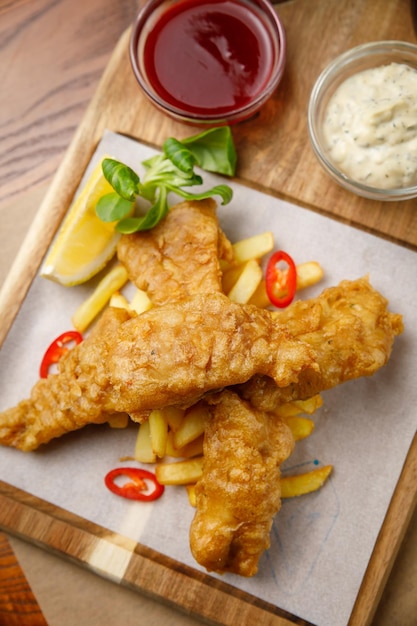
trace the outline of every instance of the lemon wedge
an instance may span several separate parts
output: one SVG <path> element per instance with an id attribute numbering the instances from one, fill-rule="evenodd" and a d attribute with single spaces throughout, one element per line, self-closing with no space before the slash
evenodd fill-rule
<path id="1" fill-rule="evenodd" d="M 114 223 L 105 223 L 96 215 L 95 208 L 98 201 L 102 196 L 115 191 L 102 174 L 101 160 L 94 169 L 80 193 L 72 205 L 45 259 L 40 271 L 41 276 L 55 281 L 66 286 L 71 286 L 83 283 L 99 272 L 114 255 L 120 234 L 115 231 Z"/>

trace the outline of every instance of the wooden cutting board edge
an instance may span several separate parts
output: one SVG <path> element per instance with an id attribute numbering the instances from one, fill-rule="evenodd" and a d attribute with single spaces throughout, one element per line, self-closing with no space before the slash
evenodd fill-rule
<path id="1" fill-rule="evenodd" d="M 308 622 L 259 599 L 132 541 L 12 486 L 0 481 L 0 529 L 32 543 L 65 559 L 92 570 L 98 575 L 172 605 L 212 624 L 232 626 L 244 618 L 244 623 L 253 623 L 257 619 L 271 626 L 287 626 L 294 624 L 308 626 Z M 417 502 L 417 434 L 408 455 L 400 478 L 378 538 L 349 621 L 349 626 L 366 626 L 370 625 L 408 524 Z"/>
<path id="2" fill-rule="evenodd" d="M 366 626 L 370 624 L 380 600 L 406 531 L 417 504 L 417 435 L 416 433 L 411 445 L 383 524 L 381 528 L 369 563 L 362 582 L 349 622 L 349 626 Z"/>
<path id="3" fill-rule="evenodd" d="M 234 587 L 122 536 L 0 481 L 0 527 L 3 531 L 34 544 L 62 558 L 92 570 L 98 575 L 182 610 L 213 625 L 234 626 L 238 623 L 250 624 L 259 622 L 269 626 L 313 626 L 311 623 Z"/>
<path id="4" fill-rule="evenodd" d="M 25 240 L 0 294 L 0 345 L 3 343 L 55 233 L 72 199 L 93 152 L 106 128 L 136 138 L 125 119 L 120 119 L 118 129 L 113 122 L 115 113 L 105 100 L 104 95 L 110 87 L 115 88 L 115 69 L 126 52 L 126 42 L 130 35 L 130 28 L 122 36 L 104 73 L 97 91 L 89 106 L 40 207 L 31 229 Z M 351 616 L 349 626 L 365 626 L 371 621 L 417 500 L 415 487 L 417 471 L 417 440 L 415 439 L 411 447 L 384 523 L 382 527 Z M 87 567 L 92 567 L 86 559 L 71 553 L 69 547 L 75 543 L 71 535 L 75 532 L 71 516 L 65 521 L 65 536 L 70 539 L 66 551 L 55 547 L 50 537 L 39 530 L 49 520 L 57 518 L 46 514 L 36 498 L 27 495 L 28 501 L 22 502 L 20 498 L 11 494 L 8 486 L 0 482 L 0 526 L 5 530 L 58 553 Z M 150 589 L 138 578 L 127 581 L 123 579 L 118 581 L 145 593 L 154 593 L 163 600 L 168 600 Z M 283 617 L 276 614 L 268 624 L 280 626 L 286 624 L 306 624 L 297 617 Z M 194 611 L 192 604 L 176 595 L 169 601 L 187 611 Z M 227 625 L 223 608 L 214 617 L 215 623 Z M 8 523 L 3 513 L 11 508 L 17 517 Z M 247 601 L 240 597 L 232 603 L 237 602 L 239 617 L 243 606 L 247 606 Z M 87 530 L 82 531 L 94 541 L 98 539 L 91 533 L 91 523 L 85 522 Z M 213 616 L 205 615 L 203 606 L 194 614 L 210 621 Z M 22 531 L 14 522 L 26 519 L 31 521 L 24 523 Z M 259 186 L 238 178 L 237 181 L 259 189 Z M 349 225 L 364 229 L 361 225 L 346 221 Z M 64 513 L 54 507 L 57 517 Z M 325 214 L 316 207 L 306 207 Z M 297 203 L 295 199 L 282 197 L 289 201 Z M 264 617 L 271 614 L 263 608 Z M 143 568 L 142 557 L 138 557 L 140 564 Z M 256 605 L 263 605 L 261 601 L 255 600 Z M 342 219 L 329 214 L 332 219 Z M 52 536 L 55 531 L 52 523 Z"/>

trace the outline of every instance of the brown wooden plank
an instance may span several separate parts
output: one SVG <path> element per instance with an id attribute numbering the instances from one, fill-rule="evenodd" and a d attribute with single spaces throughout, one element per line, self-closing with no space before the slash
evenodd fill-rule
<path id="1" fill-rule="evenodd" d="M 417 246 L 417 219 L 413 201 L 384 203 L 359 198 L 340 188 L 321 170 L 309 145 L 306 114 L 309 94 L 316 78 L 325 65 L 339 53 L 357 44 L 380 39 L 399 39 L 416 42 L 409 0 L 385 0 L 383 9 L 379 0 L 294 0 L 275 7 L 285 25 L 288 43 L 288 62 L 283 82 L 257 118 L 233 127 L 239 156 L 238 177 L 288 198 L 413 247 Z M 70 43 L 88 33 L 78 32 L 67 3 L 38 0 L 32 14 L 26 15 L 23 22 L 16 20 L 20 28 L 28 28 L 27 48 L 35 47 L 37 39 L 49 33 L 38 32 L 36 25 L 42 26 L 42 8 L 51 12 L 57 21 L 66 20 L 65 38 L 69 40 L 57 45 L 57 57 L 42 94 L 42 101 L 52 108 L 58 91 L 66 94 L 67 106 L 51 119 L 37 100 L 38 92 L 34 90 L 35 81 L 30 81 L 27 87 L 27 101 L 33 104 L 24 111 L 14 110 L 14 93 L 19 93 L 14 81 L 23 79 L 18 73 L 7 73 L 4 92 L 8 94 L 7 108 L 9 132 L 5 139 L 0 192 L 6 197 L 19 191 L 19 177 L 25 175 L 25 185 L 51 178 L 55 168 L 74 132 L 80 111 L 85 111 L 92 91 L 87 87 L 97 79 L 94 69 L 95 62 L 89 61 L 87 74 L 82 59 L 76 55 L 69 71 L 66 55 L 71 48 Z M 96 96 L 81 124 L 82 130 L 86 151 L 74 173 L 84 166 L 92 141 L 96 141 L 104 123 L 112 129 L 125 132 L 158 147 L 169 134 L 181 137 L 191 133 L 192 128 L 168 119 L 147 102 L 135 83 L 130 67 L 126 40 L 111 58 L 106 79 L 101 82 Z M 107 37 L 115 40 L 122 24 L 128 24 L 136 10 L 135 2 L 126 0 L 118 11 L 102 11 L 100 0 L 93 0 L 88 14 L 97 31 L 89 29 L 92 48 L 104 27 Z M 10 26 L 3 34 L 7 37 L 13 62 L 27 63 L 27 51 L 12 47 L 15 39 Z M 32 138 L 26 129 L 40 126 L 45 131 Z M 102 47 L 97 46 L 97 67 L 101 67 Z M 57 84 L 55 91 L 50 89 L 51 77 Z M 100 22 L 92 16 L 104 13 Z M 26 12 L 32 3 L 23 3 Z M 62 37 L 58 30 L 53 36 Z M 24 114 L 25 124 L 20 123 Z M 34 151 L 31 140 L 36 142 Z"/>
<path id="2" fill-rule="evenodd" d="M 383 525 L 381 529 L 369 564 L 363 580 L 359 594 L 351 615 L 349 626 L 363 626 L 370 624 L 378 604 L 410 520 L 417 503 L 417 435 L 415 435 L 402 471 L 397 488 L 393 496 Z"/>
<path id="3" fill-rule="evenodd" d="M 197 617 L 203 617 L 208 623 L 234 626 L 238 623 L 254 623 L 261 622 L 267 626 L 313 626 L 307 621 L 284 611 L 255 597 L 128 539 L 0 481 L 0 527 L 10 533 L 27 539 L 64 558 L 69 558 L 73 561 L 121 584 L 147 594 L 163 602 L 180 608 Z"/>
<path id="4" fill-rule="evenodd" d="M 319 71 L 334 56 L 345 48 L 376 37 L 415 39 L 409 9 L 405 0 L 388 0 L 382 12 L 377 0 L 348 1 L 344 0 L 299 0 L 277 7 L 288 32 L 289 61 L 285 78 L 281 86 L 256 119 L 234 127 L 233 132 L 239 156 L 237 180 L 338 218 L 417 249 L 417 215 L 414 201 L 382 203 L 358 198 L 341 189 L 325 176 L 315 159 L 307 140 L 306 109 L 310 90 Z M 134 80 L 128 57 L 129 28 L 120 39 L 80 125 L 74 135 L 22 248 L 0 294 L 0 312 L 5 318 L 0 330 L 0 346 L 3 341 L 51 240 L 68 207 L 93 151 L 106 128 L 129 135 L 157 147 L 169 136 L 184 137 L 199 129 L 170 120 L 154 108 L 145 98 Z M 326 24 L 325 44 L 315 45 L 316 33 L 322 30 L 322 24 Z M 308 51 L 314 48 L 314 65 Z"/>
<path id="5" fill-rule="evenodd" d="M 388 0 L 382 3 L 377 0 L 298 0 L 278 7 L 277 11 L 283 20 L 288 39 L 288 60 L 285 77 L 275 96 L 267 105 L 255 122 L 237 130 L 236 141 L 240 158 L 239 176 L 248 181 L 253 181 L 297 202 L 394 240 L 417 247 L 417 220 L 414 201 L 385 203 L 359 198 L 341 188 L 324 173 L 316 160 L 309 143 L 307 128 L 307 111 L 309 95 L 316 79 L 324 67 L 340 53 L 354 46 L 374 40 L 395 39 L 416 42 L 416 35 L 413 28 L 408 0 Z"/>
<path id="6" fill-rule="evenodd" d="M 138 8 L 137 0 L 90 0 L 84 3 L 79 0 L 11 0 L 0 3 L 0 35 L 2 59 L 0 65 L 1 88 L 0 93 L 1 128 L 0 175 L 0 202 L 18 196 L 51 179 L 90 101 L 105 66 L 122 32 L 133 20 Z"/>
<path id="7" fill-rule="evenodd" d="M 47 626 L 45 619 L 34 595 L 30 588 L 25 576 L 4 533 L 0 533 L 0 624 L 3 626 L 35 626 Z"/>
<path id="8" fill-rule="evenodd" d="M 93 570 L 99 575 L 110 578 L 121 584 L 183 609 L 197 617 L 202 617 L 211 623 L 233 626 L 237 623 L 255 623 L 258 619 L 263 624 L 272 626 L 309 625 L 305 620 L 289 614 L 272 605 L 135 542 L 0 481 L 0 527 L 8 532 L 25 538 L 61 556 Z M 417 435 L 411 447 L 385 520 L 380 532 L 349 622 L 349 626 L 365 626 L 370 624 L 405 531 L 417 501 Z"/>
<path id="9" fill-rule="evenodd" d="M 414 202 L 382 204 L 357 198 L 340 189 L 324 175 L 311 152 L 306 135 L 306 106 L 312 85 L 321 68 L 342 50 L 365 41 L 384 38 L 416 40 L 409 15 L 409 3 L 405 0 L 386 0 L 382 11 L 379 0 L 295 0 L 277 8 L 285 23 L 288 39 L 288 66 L 284 80 L 280 88 L 258 117 L 233 128 L 239 157 L 238 178 L 244 182 L 399 242 L 416 249 L 417 245 L 417 221 Z M 180 138 L 194 131 L 163 116 L 144 99 L 132 77 L 127 54 L 129 31 L 125 31 L 116 48 L 98 88 L 73 138 L 2 292 L 0 298 L 0 346 L 22 302 L 45 251 L 68 206 L 91 155 L 105 128 L 125 133 L 159 147 L 167 136 L 174 135 Z M 198 580 L 183 604 L 180 594 L 186 574 L 181 566 L 135 547 L 122 583 L 160 597 L 167 594 L 169 601 L 208 619 L 213 620 L 224 615 L 234 624 L 242 621 L 242 610 L 249 624 L 262 616 L 262 624 L 292 624 L 294 620 L 278 614 L 256 600 L 233 596 L 225 611 L 224 603 L 231 590 L 212 588 L 206 580 Z M 123 539 L 108 535 L 107 531 L 54 509 L 30 497 L 20 499 L 8 492 L 0 496 L 0 525 L 89 567 L 91 555 L 103 539 L 128 551 L 132 548 Z M 366 575 L 351 621 L 352 626 L 369 622 L 415 502 L 415 468 L 417 453 L 414 443 Z M 49 161 L 40 160 L 35 170 L 38 181 L 52 175 L 51 156 L 65 149 L 68 135 L 56 145 L 63 124 L 67 118 L 63 115 L 44 145 Z M 11 132 L 7 144 L 9 152 L 16 148 L 14 136 Z M 11 159 L 3 170 L 6 177 L 12 166 Z M 207 585 L 210 586 L 210 603 L 205 602 Z M 195 574 L 185 580 L 189 584 Z M 51 4 L 44 0 L 45 9 Z"/>
<path id="10" fill-rule="evenodd" d="M 358 0 L 351 2 L 336 0 L 298 0 L 278 6 L 288 34 L 288 66 L 283 83 L 256 119 L 234 127 L 233 132 L 239 156 L 237 176 L 240 181 L 278 195 L 359 226 L 413 248 L 417 248 L 417 215 L 414 201 L 381 203 L 358 198 L 333 184 L 321 170 L 309 146 L 306 127 L 306 109 L 310 90 L 318 73 L 329 60 L 344 49 L 370 39 L 392 38 L 415 39 L 407 3 L 402 0 L 387 0 L 382 11 L 377 0 Z M 69 205 L 93 151 L 106 128 L 132 136 L 152 145 L 160 146 L 167 136 L 185 137 L 197 129 L 171 120 L 155 109 L 145 98 L 134 80 L 128 57 L 129 28 L 119 40 L 101 81 L 72 140 L 19 255 L 0 294 L 0 309 L 5 317 L 0 332 L 0 346 L 4 339 L 49 244 Z M 316 34 L 324 28 L 327 36 L 317 40 Z"/>

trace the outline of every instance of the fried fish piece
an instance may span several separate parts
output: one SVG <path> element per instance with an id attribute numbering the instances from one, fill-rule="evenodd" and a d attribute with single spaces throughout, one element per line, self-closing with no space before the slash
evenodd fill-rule
<path id="1" fill-rule="evenodd" d="M 279 465 L 292 451 L 294 443 L 290 429 L 278 419 L 254 410 L 235 393 L 226 389 L 209 398 L 211 418 L 205 431 L 203 476 L 197 487 L 196 515 L 190 530 L 191 548 L 197 561 L 208 569 L 223 572 L 227 571 L 246 576 L 254 576 L 261 553 L 270 546 L 269 534 L 273 518 L 280 507 Z M 184 203 L 176 206 L 155 231 L 123 237 L 119 245 L 119 258 L 127 267 L 137 286 L 147 290 L 153 302 L 162 303 L 183 298 L 192 293 L 221 292 L 218 243 L 220 233 L 212 206 Z"/>
<path id="2" fill-rule="evenodd" d="M 186 201 L 173 206 L 164 220 L 151 230 L 122 236 L 118 244 L 118 258 L 126 268 L 130 278 L 138 288 L 147 291 L 152 303 L 160 305 L 199 293 L 221 292 L 221 278 L 220 259 L 233 260 L 232 245 L 219 226 L 216 211 L 216 202 L 212 199 L 198 201 Z"/>
<path id="3" fill-rule="evenodd" d="M 0 414 L 0 443 L 30 451 L 53 438 L 91 423 L 106 421 L 109 415 L 116 412 L 125 412 L 138 421 L 146 419 L 152 409 L 173 405 L 190 406 L 209 392 L 247 381 L 257 373 L 272 377 L 278 386 L 287 386 L 297 381 L 300 374 L 305 368 L 317 368 L 314 351 L 300 340 L 292 338 L 283 326 L 275 322 L 271 313 L 250 305 L 241 305 L 231 302 L 223 293 L 199 295 L 151 309 L 142 314 L 114 324 L 110 331 L 97 332 L 65 355 L 59 364 L 59 372 L 37 382 L 29 398 Z"/>
<path id="4" fill-rule="evenodd" d="M 356 378 L 372 375 L 387 363 L 391 353 L 394 339 L 403 332 L 403 323 L 401 315 L 388 311 L 388 300 L 372 287 L 367 277 L 353 281 L 344 280 L 339 285 L 326 289 L 316 298 L 304 301 L 296 301 L 286 309 L 275 314 L 276 320 L 287 328 L 291 335 L 302 340 L 314 350 L 319 368 L 314 370 L 303 370 L 296 381 L 285 387 L 278 387 L 271 378 L 258 375 L 239 387 L 239 393 L 257 408 L 271 412 L 277 406 L 290 401 L 308 399 L 316 394 Z"/>
<path id="5" fill-rule="evenodd" d="M 368 279 L 364 278 L 357 281 L 343 281 L 340 285 L 325 290 L 319 297 L 309 301 L 297 301 L 285 310 L 272 316 L 288 329 L 292 336 L 300 338 L 313 348 L 320 369 L 303 369 L 296 381 L 287 386 L 279 386 L 268 376 L 256 375 L 243 385 L 227 389 L 207 400 L 212 403 L 211 416 L 205 431 L 203 476 L 196 486 L 196 513 L 190 529 L 190 545 L 194 558 L 209 571 L 230 572 L 244 576 L 253 576 L 257 572 L 260 555 L 271 545 L 269 536 L 274 516 L 280 508 L 280 464 L 291 454 L 294 443 L 287 425 L 273 412 L 278 405 L 294 400 L 309 398 L 319 392 L 354 378 L 371 375 L 387 362 L 395 336 L 403 331 L 401 316 L 388 312 L 386 299 L 370 286 Z"/>
<path id="6" fill-rule="evenodd" d="M 280 419 L 255 411 L 235 393 L 226 389 L 208 398 L 211 416 L 204 437 L 205 458 L 202 478 L 197 488 L 197 512 L 190 531 L 191 546 L 196 560 L 208 569 L 223 572 L 228 571 L 250 577 L 256 573 L 260 556 L 270 543 L 269 535 L 273 517 L 280 507 L 280 463 L 291 454 L 294 443 L 290 430 Z M 155 231 L 123 237 L 119 245 L 119 258 L 127 267 L 137 286 L 147 290 L 153 302 L 162 303 L 183 298 L 192 293 L 221 292 L 221 285 L 219 241 L 223 241 L 211 203 L 184 203 L 175 207 Z"/>
<path id="7" fill-rule="evenodd" d="M 39 380 L 32 389 L 30 399 L 24 400 L 15 407 L 0 413 L 0 444 L 19 448 L 29 451 L 35 449 L 40 445 L 64 434 L 82 427 L 89 423 L 105 423 L 110 416 L 103 411 L 97 411 L 103 391 L 100 387 L 100 381 L 95 378 L 97 371 L 96 363 L 101 361 L 102 347 L 108 343 L 121 325 L 131 317 L 125 309 L 109 307 L 102 315 L 88 338 L 81 344 L 88 358 L 80 359 L 75 348 L 62 358 L 59 364 L 60 372 Z M 72 409 L 70 403 L 75 404 Z"/>
<path id="8" fill-rule="evenodd" d="M 204 442 L 204 473 L 196 486 L 196 512 L 190 528 L 190 546 L 195 560 L 208 570 L 220 573 L 229 572 L 244 576 L 252 576 L 257 573 L 259 558 L 270 545 L 270 531 L 274 517 L 281 507 L 280 466 L 293 452 L 294 440 L 290 429 L 284 421 L 263 411 L 258 411 L 229 389 L 209 398 L 211 417 L 207 424 Z"/>

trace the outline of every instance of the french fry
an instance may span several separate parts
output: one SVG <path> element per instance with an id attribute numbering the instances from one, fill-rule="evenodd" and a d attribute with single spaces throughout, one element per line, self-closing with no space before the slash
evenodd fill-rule
<path id="1" fill-rule="evenodd" d="M 292 402 L 289 402 L 275 408 L 273 413 L 278 416 L 286 419 L 292 416 L 296 416 L 301 414 L 302 412 L 299 407 Z"/>
<path id="2" fill-rule="evenodd" d="M 229 293 L 232 288 L 239 278 L 243 271 L 245 266 L 246 265 L 242 264 L 238 266 L 233 266 L 225 270 L 222 275 L 222 289 L 225 294 Z"/>
<path id="3" fill-rule="evenodd" d="M 281 477 L 280 481 L 281 487 L 281 498 L 291 498 L 313 492 L 321 488 L 329 476 L 333 468 L 333 465 L 327 465 L 303 474 Z"/>
<path id="4" fill-rule="evenodd" d="M 163 415 L 169 427 L 173 432 L 177 431 L 184 417 L 185 410 L 178 407 L 172 406 L 168 406 L 161 409 Z"/>
<path id="5" fill-rule="evenodd" d="M 162 463 L 156 466 L 155 473 L 158 482 L 165 485 L 184 485 L 196 483 L 201 478 L 204 459 L 202 457 L 194 458 L 172 463 Z"/>
<path id="6" fill-rule="evenodd" d="M 207 407 L 203 403 L 198 403 L 186 411 L 183 420 L 174 435 L 174 447 L 180 449 L 202 435 L 204 432 L 209 415 Z"/>
<path id="7" fill-rule="evenodd" d="M 109 303 L 110 305 L 111 306 L 115 308 L 120 308 L 128 310 L 130 309 L 130 306 L 128 301 L 126 297 L 118 291 L 111 296 Z"/>
<path id="8" fill-rule="evenodd" d="M 108 425 L 112 428 L 118 429 L 122 429 L 127 427 L 129 422 L 129 418 L 128 414 L 124 413 L 120 413 L 109 417 L 108 421 Z"/>
<path id="9" fill-rule="evenodd" d="M 304 400 L 300 400 L 288 402 L 275 408 L 274 413 L 280 417 L 284 417 L 285 418 L 302 414 L 313 414 L 316 410 L 322 406 L 323 402 L 322 398 L 319 393 L 311 398 Z"/>
<path id="10" fill-rule="evenodd" d="M 323 269 L 319 263 L 315 261 L 309 261 L 297 265 L 297 290 L 301 290 L 308 287 L 316 284 L 322 279 L 324 274 Z"/>
<path id="11" fill-rule="evenodd" d="M 256 290 L 262 279 L 262 270 L 258 263 L 254 258 L 245 263 L 243 270 L 238 279 L 232 288 L 227 294 L 230 300 L 237 303 L 244 304 L 248 302 Z"/>
<path id="12" fill-rule="evenodd" d="M 138 314 L 140 314 L 148 310 L 152 307 L 152 303 L 147 293 L 143 290 L 137 289 L 134 295 L 129 304 L 130 309 L 134 311 Z"/>
<path id="13" fill-rule="evenodd" d="M 96 317 L 108 303 L 112 295 L 121 289 L 128 279 L 128 275 L 126 270 L 123 265 L 118 264 L 111 269 L 98 284 L 93 292 L 76 310 L 72 318 L 73 327 L 80 332 L 84 332 Z"/>
<path id="14" fill-rule="evenodd" d="M 262 279 L 258 285 L 255 291 L 247 303 L 252 304 L 260 308 L 265 308 L 271 306 L 271 302 L 266 292 L 265 279 Z"/>
<path id="15" fill-rule="evenodd" d="M 166 450 L 165 455 L 175 458 L 191 458 L 197 456 L 203 455 L 203 446 L 204 434 L 179 449 L 175 447 L 174 438 L 174 432 L 169 430 L 167 441 Z"/>
<path id="16" fill-rule="evenodd" d="M 286 422 L 291 430 L 295 441 L 299 441 L 310 436 L 314 429 L 315 425 L 311 419 L 295 415 L 293 416 L 289 416 L 286 418 Z"/>
<path id="17" fill-rule="evenodd" d="M 157 457 L 152 447 L 152 443 L 150 433 L 150 425 L 148 421 L 142 423 L 139 427 L 135 445 L 134 456 L 137 461 L 144 463 L 156 463 Z"/>
<path id="18" fill-rule="evenodd" d="M 191 506 L 196 507 L 196 497 L 195 484 L 191 484 L 193 485 L 187 485 L 186 488 L 189 502 Z"/>
<path id="19" fill-rule="evenodd" d="M 181 454 L 183 458 L 190 458 L 203 455 L 204 434 L 199 437 L 195 439 L 181 449 L 180 450 Z"/>
<path id="20" fill-rule="evenodd" d="M 168 434 L 168 425 L 163 415 L 162 411 L 155 409 L 149 414 L 149 425 L 151 444 L 152 450 L 155 455 L 160 458 L 164 457 L 166 453 L 166 449 Z"/>
<path id="21" fill-rule="evenodd" d="M 123 308 L 129 311 L 133 311 L 139 314 L 144 312 L 152 307 L 152 303 L 149 297 L 146 292 L 138 288 L 130 302 L 127 299 L 124 295 L 119 292 L 114 293 L 111 297 L 109 304 L 114 307 L 119 308 Z"/>
<path id="22" fill-rule="evenodd" d="M 300 413 L 312 414 L 319 408 L 323 405 L 323 400 L 320 394 L 316 394 L 316 395 L 309 398 L 305 400 L 296 400 L 292 403 L 299 408 Z"/>
<path id="23" fill-rule="evenodd" d="M 267 231 L 241 240 L 233 244 L 233 248 L 235 264 L 238 265 L 246 262 L 252 259 L 258 259 L 271 252 L 274 246 L 274 238 L 272 232 Z"/>

